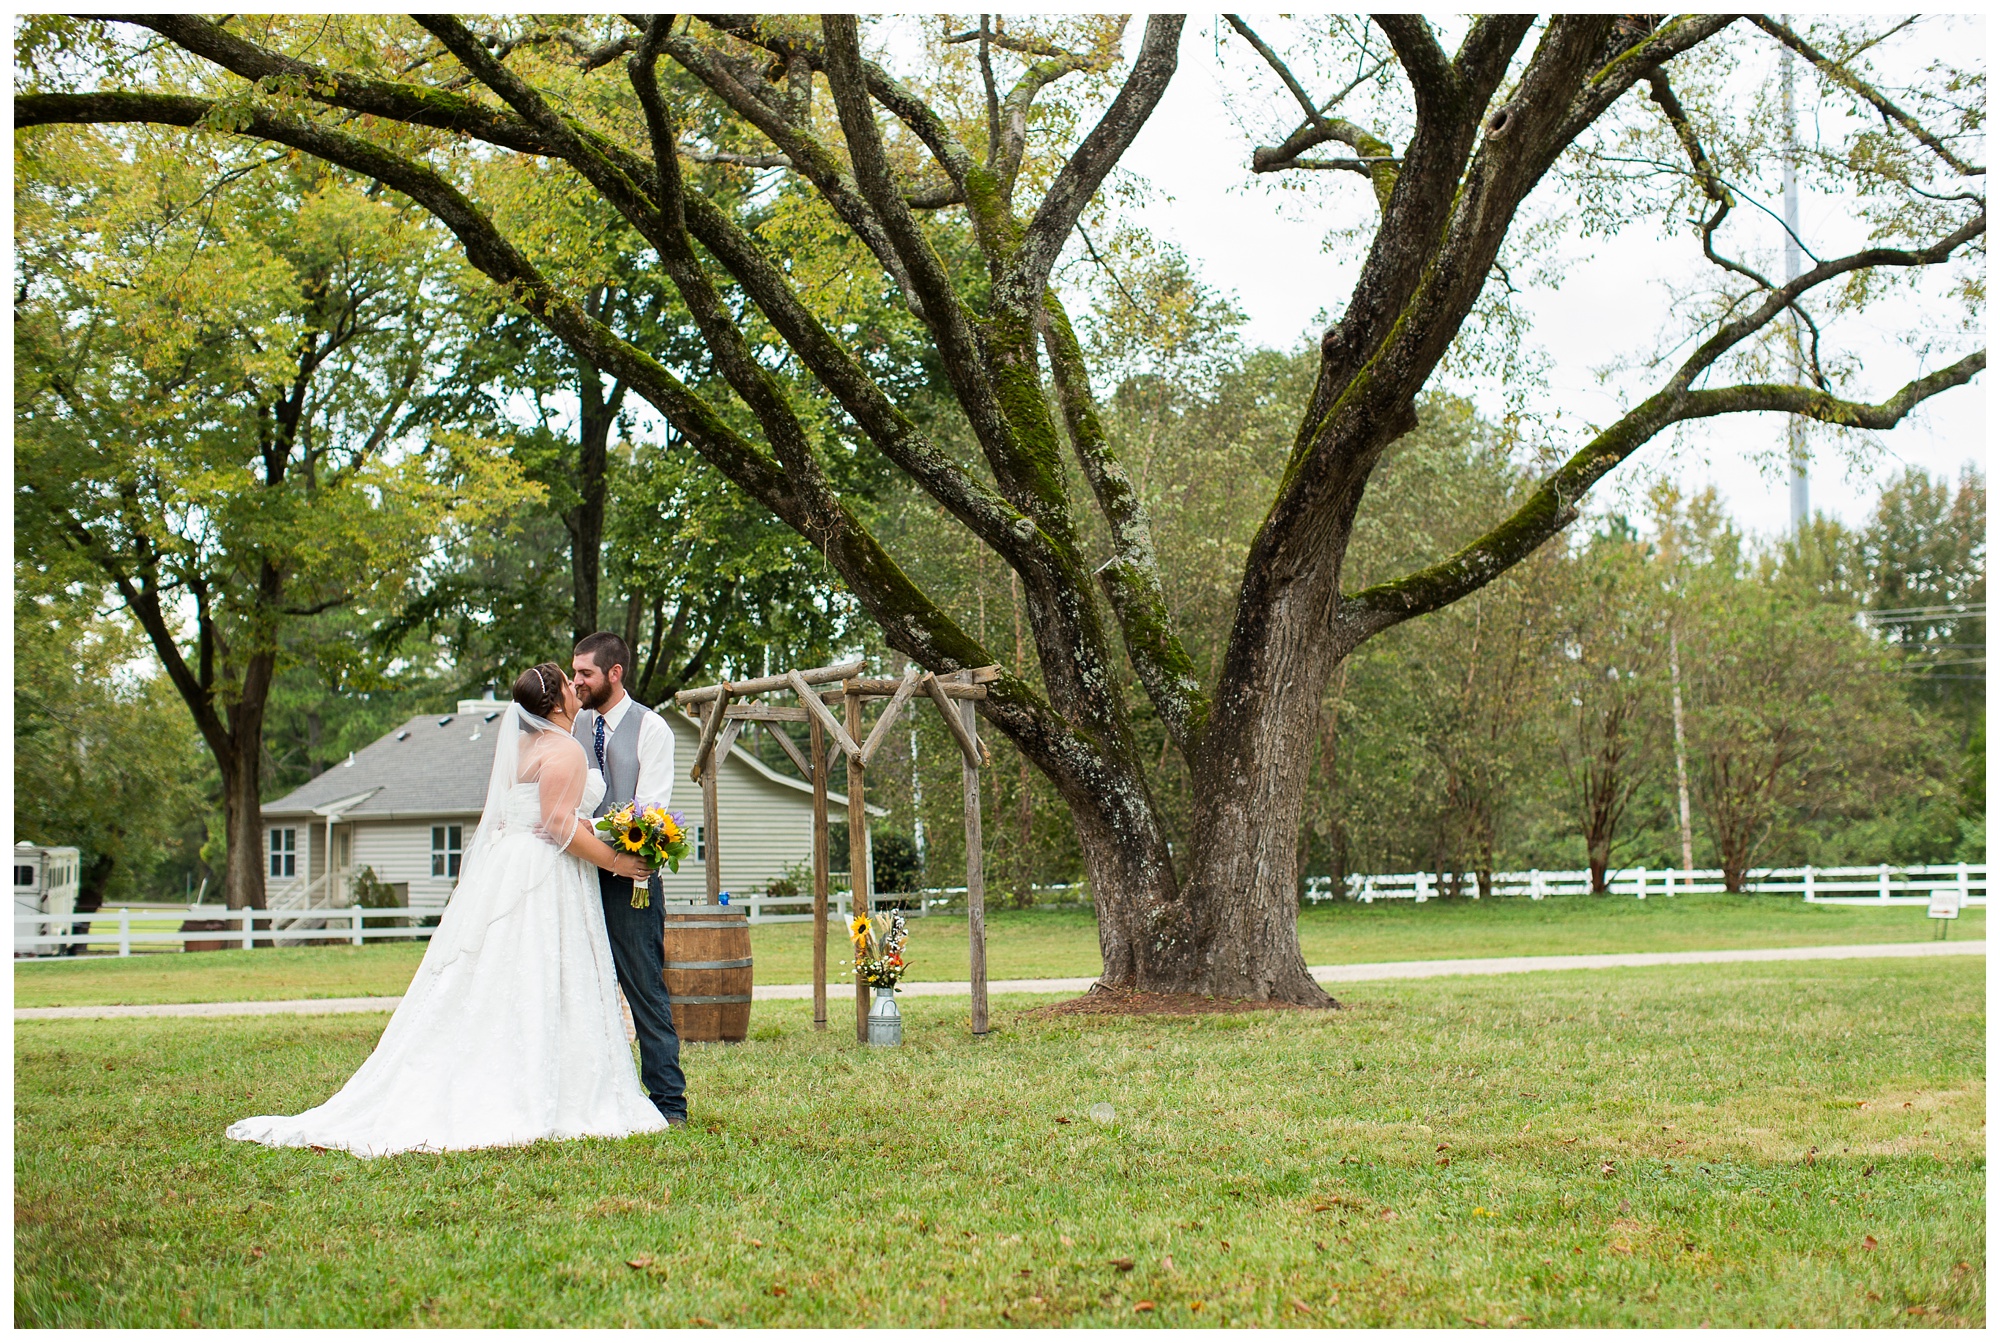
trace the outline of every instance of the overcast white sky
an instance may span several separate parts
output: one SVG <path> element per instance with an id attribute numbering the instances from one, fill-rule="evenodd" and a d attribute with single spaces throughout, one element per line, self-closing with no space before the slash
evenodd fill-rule
<path id="1" fill-rule="evenodd" d="M 1254 343 L 1293 348 L 1321 309 L 1338 312 L 1357 273 L 1354 262 L 1321 249 L 1328 226 L 1344 212 L 1329 207 L 1322 216 L 1288 203 L 1248 171 L 1249 145 L 1223 106 L 1223 78 L 1205 22 L 1190 21 L 1179 69 L 1166 97 L 1124 161 L 1161 194 L 1138 213 L 1149 228 L 1183 247 L 1211 286 L 1234 294 L 1249 317 L 1248 336 Z M 1592 373 L 1615 356 L 1644 353 L 1650 319 L 1671 320 L 1665 282 L 1706 265 L 1688 240 L 1658 241 L 1636 230 L 1617 239 L 1592 241 L 1590 257 L 1580 255 L 1561 291 L 1534 293 L 1535 338 L 1550 359 L 1550 394 L 1570 418 L 1602 424 L 1615 415 L 1619 401 Z M 1676 446 L 1663 435 L 1599 486 L 1596 499 L 1613 503 L 1621 493 L 1634 505 L 1649 474 L 1667 470 L 1690 488 L 1714 483 L 1744 528 L 1767 535 L 1784 530 L 1788 509 L 1786 480 L 1779 468 L 1785 431 L 1781 416 L 1743 416 L 1707 422 Z M 1985 376 L 1939 397 L 1893 431 L 1875 436 L 1876 450 L 1856 466 L 1823 452 L 1812 468 L 1811 506 L 1854 524 L 1864 520 L 1883 481 L 1908 463 L 1954 476 L 1968 461 L 1985 470 Z M 1911 353 L 1885 341 L 1868 352 L 1869 392 L 1879 397 L 1920 371 Z M 1839 203 L 1801 194 L 1801 235 L 1831 245 L 1850 232 Z M 1325 173 L 1321 192 L 1360 194 L 1366 185 L 1350 173 Z"/>

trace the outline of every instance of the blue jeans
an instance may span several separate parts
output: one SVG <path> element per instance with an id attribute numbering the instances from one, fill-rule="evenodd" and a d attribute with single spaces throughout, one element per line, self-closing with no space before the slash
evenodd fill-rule
<path id="1" fill-rule="evenodd" d="M 605 920 L 618 980 L 632 1013 L 641 1053 L 641 1080 L 654 1103 L 669 1120 L 686 1119 L 685 1079 L 679 1063 L 680 1043 L 673 1022 L 664 976 L 663 917 L 659 879 L 653 878 L 649 907 L 637 910 L 631 906 L 632 881 L 598 871 Z"/>

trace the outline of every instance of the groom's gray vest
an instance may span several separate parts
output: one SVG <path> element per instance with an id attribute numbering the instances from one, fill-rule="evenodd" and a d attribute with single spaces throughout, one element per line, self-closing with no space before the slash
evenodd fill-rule
<path id="1" fill-rule="evenodd" d="M 634 799 L 639 769 L 638 745 L 643 718 L 652 711 L 634 700 L 617 727 L 607 733 L 602 771 L 606 786 L 604 796 L 593 815 L 602 816 Z M 596 769 L 595 735 L 598 714 L 592 709 L 578 714 L 572 730 L 584 749 L 587 762 Z"/>

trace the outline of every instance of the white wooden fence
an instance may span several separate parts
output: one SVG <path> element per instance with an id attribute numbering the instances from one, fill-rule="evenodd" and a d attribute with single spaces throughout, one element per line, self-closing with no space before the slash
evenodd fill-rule
<path id="1" fill-rule="evenodd" d="M 308 918 L 287 910 L 256 910 L 194 906 L 165 908 L 116 908 L 58 918 L 46 915 L 16 914 L 17 945 L 31 943 L 44 952 L 57 952 L 75 945 L 85 950 L 114 948 L 119 956 L 130 956 L 136 951 L 179 951 L 189 942 L 220 942 L 231 948 L 337 941 L 358 945 L 370 942 L 429 937 L 434 930 L 420 922 L 429 911 L 394 908 L 354 907 L 316 912 Z M 177 925 L 186 919 L 223 923 L 221 930 L 182 932 Z M 172 927 L 147 927 L 134 925 L 176 925 Z"/>
<path id="2" fill-rule="evenodd" d="M 1746 876 L 1744 894 L 1799 895 L 1809 903 L 1874 906 L 1927 905 L 1934 892 L 1955 892 L 1962 907 L 1986 905 L 1987 865 L 1961 863 L 1945 865 L 1765 869 Z M 1304 898 L 1311 903 L 1343 898 L 1369 904 L 1377 900 L 1410 899 L 1420 903 L 1442 896 L 1437 874 L 1421 873 L 1350 875 L 1337 893 L 1330 877 L 1307 878 Z M 1607 874 L 1609 893 L 1641 899 L 1724 891 L 1722 870 L 1647 869 L 1640 866 Z M 1495 872 L 1490 889 L 1494 897 L 1541 899 L 1554 895 L 1589 894 L 1591 874 L 1586 870 Z M 1479 899 L 1477 874 L 1463 873 L 1458 876 L 1460 894 Z"/>
<path id="3" fill-rule="evenodd" d="M 437 910 L 351 906 L 302 914 L 296 910 L 232 910 L 201 906 L 109 909 L 80 915 L 15 914 L 17 945 L 31 944 L 47 955 L 72 947 L 118 953 L 180 951 L 190 942 L 221 942 L 233 948 L 336 941 L 351 944 L 429 938 L 434 929 L 423 922 Z M 1767 869 L 1747 877 L 1745 894 L 1800 896 L 1809 903 L 1870 906 L 1928 905 L 1935 893 L 1955 894 L 1959 907 L 1983 907 L 1988 897 L 1986 864 Z M 1338 893 L 1329 877 L 1308 877 L 1303 894 L 1309 904 L 1344 898 L 1360 902 L 1407 899 L 1420 903 L 1441 897 L 1437 875 L 1421 873 L 1350 875 Z M 1612 894 L 1641 899 L 1723 891 L 1722 871 L 1631 868 L 1611 873 L 1607 881 Z M 1589 871 L 1534 871 L 1493 873 L 1494 897 L 1539 899 L 1590 893 Z M 811 922 L 811 895 L 772 897 L 759 892 L 739 901 L 752 923 Z M 966 894 L 962 886 L 878 895 L 881 902 L 916 903 L 906 911 L 917 918 L 950 907 Z M 830 892 L 829 915 L 843 926 L 850 916 L 851 891 Z M 184 919 L 222 922 L 222 930 L 182 932 L 178 926 Z M 1035 887 L 1036 892 L 1075 892 L 1087 903 L 1087 889 L 1080 884 Z M 1459 874 L 1461 893 L 1479 899 L 1476 874 Z"/>
<path id="4" fill-rule="evenodd" d="M 435 929 L 422 921 L 442 911 L 424 908 L 345 907 L 304 912 L 295 904 L 282 908 L 232 910 L 209 906 L 124 907 L 62 917 L 16 913 L 17 945 L 33 945 L 36 954 L 51 955 L 72 947 L 87 951 L 114 951 L 119 955 L 181 951 L 190 943 L 223 943 L 229 950 L 337 941 L 352 944 L 429 938 Z M 812 896 L 771 897 L 759 892 L 730 903 L 745 909 L 751 923 L 811 922 Z M 929 888 L 911 893 L 878 893 L 877 903 L 906 905 L 909 916 L 920 917 L 962 901 L 965 887 Z M 829 895 L 829 921 L 844 929 L 850 916 L 851 890 L 835 890 Z M 180 931 L 182 921 L 211 921 L 226 925 L 220 930 Z M 1081 885 L 1036 886 L 1036 892 L 1081 891 Z"/>

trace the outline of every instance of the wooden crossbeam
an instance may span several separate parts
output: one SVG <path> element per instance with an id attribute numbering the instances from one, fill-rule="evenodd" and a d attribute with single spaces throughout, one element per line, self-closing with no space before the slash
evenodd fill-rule
<path id="1" fill-rule="evenodd" d="M 940 712 L 969 765 L 977 769 L 991 761 L 984 747 L 960 719 L 959 711 L 947 694 L 945 683 L 935 676 L 927 677 L 924 686 Z"/>
<path id="2" fill-rule="evenodd" d="M 865 659 L 857 658 L 844 663 L 803 671 L 794 671 L 735 683 L 726 682 L 676 693 L 675 699 L 682 704 L 705 702 L 726 695 L 737 698 L 743 698 L 788 687 L 795 676 L 808 684 L 824 684 L 841 681 L 854 675 L 864 665 Z"/>
<path id="3" fill-rule="evenodd" d="M 724 712 L 728 719 L 762 722 L 807 722 L 809 713 L 804 708 L 757 703 L 745 704 L 729 704 Z"/>
<path id="4" fill-rule="evenodd" d="M 726 689 L 705 716 L 701 735 L 690 775 L 691 781 L 700 782 L 728 708 L 729 694 Z"/>
<path id="5" fill-rule="evenodd" d="M 853 758 L 859 758 L 859 748 L 848 733 L 834 717 L 817 694 L 813 692 L 801 673 L 795 670 L 787 674 L 791 685 L 801 702 L 846 754 Z"/>
<path id="6" fill-rule="evenodd" d="M 885 707 L 863 746 L 859 758 L 864 767 L 870 763 L 875 752 L 886 737 L 890 727 L 920 682 L 930 675 L 913 663 L 908 665 L 898 687 Z"/>
<path id="7" fill-rule="evenodd" d="M 872 678 L 850 678 L 842 683 L 845 690 L 858 690 L 865 699 L 877 699 L 894 694 L 900 687 L 901 681 Z M 987 688 L 982 684 L 963 684 L 953 680 L 945 680 L 941 682 L 949 698 L 980 700 L 987 698 Z"/>
<path id="8" fill-rule="evenodd" d="M 787 730 L 774 726 L 770 720 L 760 720 L 758 724 L 767 736 L 775 740 L 808 781 L 812 781 L 814 777 L 812 767 L 791 738 Z M 801 709 L 800 720 L 806 719 L 807 715 Z"/>

